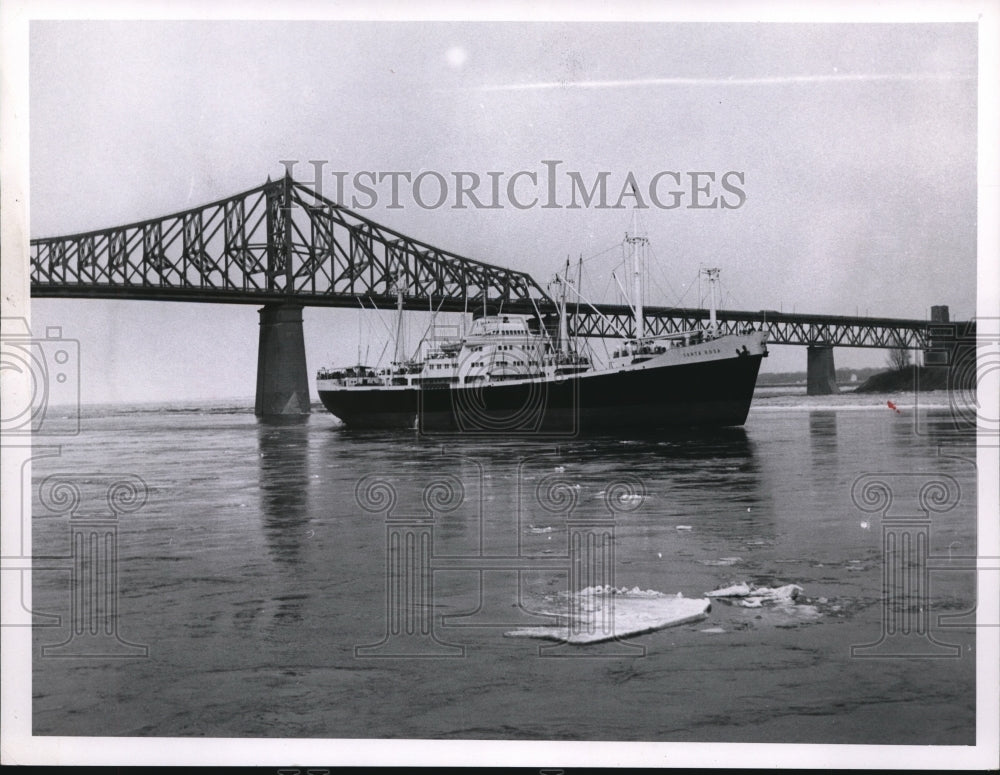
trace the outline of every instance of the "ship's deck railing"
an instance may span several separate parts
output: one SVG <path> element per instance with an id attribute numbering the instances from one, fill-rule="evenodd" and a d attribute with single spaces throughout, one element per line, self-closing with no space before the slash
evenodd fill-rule
<path id="1" fill-rule="evenodd" d="M 665 340 L 670 341 L 670 347 L 685 347 L 696 344 L 712 341 L 726 335 L 725 333 L 713 333 L 709 328 L 696 328 L 672 333 L 645 337 L 640 340 L 632 339 L 625 340 L 624 346 L 614 351 L 612 357 L 616 358 L 642 354 L 659 354 L 666 352 L 667 348 L 660 346 L 650 347 L 644 343 Z M 739 331 L 740 334 L 749 334 L 755 330 L 749 325 Z"/>

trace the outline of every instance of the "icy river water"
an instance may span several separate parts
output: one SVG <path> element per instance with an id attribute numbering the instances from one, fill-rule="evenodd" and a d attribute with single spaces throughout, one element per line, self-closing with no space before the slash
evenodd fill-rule
<path id="1" fill-rule="evenodd" d="M 969 745 L 975 740 L 975 575 L 959 559 L 976 555 L 975 447 L 952 427 L 946 397 L 842 395 L 811 399 L 774 390 L 758 395 L 745 428 L 673 437 L 626 434 L 554 442 L 501 439 L 444 443 L 412 433 L 347 431 L 320 408 L 303 424 L 261 425 L 246 404 L 84 407 L 81 434 L 33 463 L 33 552 L 52 559 L 34 564 L 34 611 L 48 615 L 34 631 L 32 720 L 35 735 L 936 744 Z M 514 628 L 549 622 L 539 613 L 596 571 L 612 586 L 694 598 L 731 584 L 801 587 L 794 601 L 750 607 L 717 598 L 702 620 L 591 646 L 569 646 L 504 636 Z M 105 515 L 99 546 L 70 517 Z M 118 608 L 92 632 L 87 615 L 105 599 Z M 73 483 L 82 499 L 73 512 L 57 486 L 60 479 Z M 110 509 L 105 494 L 119 480 L 130 485 Z M 398 547 L 413 563 L 395 573 L 389 557 Z M 83 582 L 95 556 L 115 566 Z M 593 551 L 586 532 L 614 536 Z"/>

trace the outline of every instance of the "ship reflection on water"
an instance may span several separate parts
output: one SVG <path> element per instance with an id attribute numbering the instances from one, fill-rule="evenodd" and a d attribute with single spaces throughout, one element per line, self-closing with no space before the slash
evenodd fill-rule
<path id="1" fill-rule="evenodd" d="M 355 478 L 374 475 L 390 483 L 397 498 L 392 510 L 401 514 L 424 513 L 423 488 L 445 477 L 456 483 L 462 501 L 459 507 L 434 515 L 436 553 L 461 554 L 487 552 L 496 556 L 521 556 L 525 551 L 555 553 L 567 540 L 566 524 L 574 519 L 609 520 L 619 528 L 615 538 L 620 559 L 627 561 L 648 551 L 649 537 L 685 525 L 701 535 L 740 541 L 771 541 L 774 537 L 773 513 L 753 441 L 744 427 L 684 431 L 616 434 L 590 434 L 567 440 L 450 439 L 446 444 L 431 443 L 414 432 L 358 431 L 345 428 L 332 429 L 319 444 L 325 466 L 335 466 L 340 477 L 353 470 Z"/>

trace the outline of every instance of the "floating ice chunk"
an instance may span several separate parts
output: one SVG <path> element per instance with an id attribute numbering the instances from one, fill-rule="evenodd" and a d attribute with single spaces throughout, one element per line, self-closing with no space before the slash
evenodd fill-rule
<path id="1" fill-rule="evenodd" d="M 559 465 L 561 466 L 556 466 L 553 471 L 560 473 L 565 472 L 565 466 Z"/>
<path id="2" fill-rule="evenodd" d="M 740 599 L 734 602 L 742 607 L 755 608 L 761 607 L 765 603 L 792 603 L 802 590 L 802 586 L 791 584 L 773 588 L 756 586 L 744 582 L 706 593 L 706 596 L 724 598 L 731 597 Z"/>
<path id="3" fill-rule="evenodd" d="M 789 584 L 783 586 L 774 588 L 760 587 L 754 589 L 753 593 L 753 597 L 771 601 L 794 600 L 803 589 L 801 586 L 794 584 Z"/>
<path id="4" fill-rule="evenodd" d="M 714 590 L 705 594 L 708 597 L 740 597 L 749 595 L 751 591 L 750 585 L 746 583 L 742 583 Z"/>
<path id="5" fill-rule="evenodd" d="M 692 526 L 688 525 L 677 525 L 675 530 L 682 531 L 688 531 L 692 530 Z"/>
<path id="6" fill-rule="evenodd" d="M 713 634 L 724 633 L 727 631 L 720 627 L 714 627 L 710 628 L 700 629 L 699 632 Z"/>
<path id="7" fill-rule="evenodd" d="M 712 603 L 707 599 L 696 599 L 664 595 L 658 591 L 597 586 L 584 589 L 573 595 L 562 595 L 568 604 L 563 611 L 539 612 L 563 619 L 562 625 L 522 628 L 506 632 L 504 637 L 523 637 L 562 641 L 573 644 L 590 644 L 640 634 L 699 620 L 705 617 Z"/>
<path id="8" fill-rule="evenodd" d="M 580 590 L 574 597 L 581 597 L 602 595 L 606 594 L 637 597 L 638 596 L 655 598 L 664 597 L 663 593 L 651 589 L 643 590 L 636 586 L 630 589 L 625 587 L 613 587 L 609 585 L 597 585 Z"/>

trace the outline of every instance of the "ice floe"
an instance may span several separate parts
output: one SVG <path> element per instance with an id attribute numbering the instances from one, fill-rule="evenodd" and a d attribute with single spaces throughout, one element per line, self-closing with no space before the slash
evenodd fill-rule
<path id="1" fill-rule="evenodd" d="M 735 606 L 760 611 L 754 618 L 762 623 L 778 627 L 793 627 L 821 619 L 822 615 L 816 606 L 798 602 L 797 599 L 804 588 L 796 584 L 788 584 L 774 587 L 760 586 L 746 582 L 741 582 L 705 593 L 707 598 L 714 599 L 721 599 Z"/>
<path id="2" fill-rule="evenodd" d="M 503 633 L 506 637 L 522 637 L 561 641 L 580 645 L 622 638 L 700 620 L 706 616 L 711 604 L 709 599 L 685 598 L 681 594 L 667 595 L 654 590 L 648 590 L 596 586 L 589 587 L 572 594 L 564 593 L 551 601 L 557 604 L 549 610 L 536 612 L 543 615 L 556 617 L 561 622 L 556 625 L 521 628 Z"/>
<path id="3" fill-rule="evenodd" d="M 748 583 L 744 582 L 726 587 L 717 589 L 710 592 L 706 593 L 706 597 L 744 597 L 750 594 L 751 588 Z"/>
<path id="4" fill-rule="evenodd" d="M 733 602 L 744 607 L 751 608 L 761 607 L 765 603 L 792 603 L 802 590 L 802 586 L 791 584 L 775 587 L 758 586 L 743 582 L 708 592 L 706 596 L 712 598 L 737 598 Z"/>

